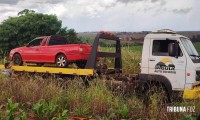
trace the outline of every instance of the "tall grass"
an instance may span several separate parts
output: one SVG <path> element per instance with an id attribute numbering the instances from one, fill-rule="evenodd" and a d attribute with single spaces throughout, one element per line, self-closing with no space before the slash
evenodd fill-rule
<path id="1" fill-rule="evenodd" d="M 56 98 L 58 98 L 58 96 L 60 96 L 63 90 L 61 88 L 57 87 L 53 80 L 44 80 L 41 76 L 37 75 L 33 76 L 30 76 L 26 74 L 22 74 L 24 75 L 18 75 L 18 77 L 12 79 L 12 83 L 9 83 L 7 79 L 2 74 L 0 77 L 0 103 L 5 103 L 9 98 L 13 98 L 14 101 L 20 103 L 36 103 L 38 100 L 43 99 L 48 100 Z"/>
<path id="2" fill-rule="evenodd" d="M 138 74 L 140 71 L 140 67 L 139 63 L 141 62 L 141 52 L 142 46 L 126 46 L 121 48 L 122 60 L 122 70 L 124 74 Z M 104 62 L 107 63 L 108 67 L 114 67 L 114 59 L 110 58 L 104 58 L 100 60 Z M 113 52 L 113 53 L 115 52 L 115 48 L 113 47 L 101 47 L 101 51 L 106 52 Z"/>
<path id="3" fill-rule="evenodd" d="M 92 81 L 90 83 L 90 87 L 86 88 L 83 84 L 82 79 L 76 76 L 74 79 L 69 79 L 58 80 L 54 76 L 47 78 L 43 78 L 37 75 L 25 75 L 21 76 L 19 75 L 16 79 L 12 81 L 12 84 L 9 84 L 6 78 L 1 77 L 0 84 L 0 100 L 2 107 L 0 107 L 0 115 L 3 118 L 8 117 L 7 115 L 11 117 L 39 119 L 53 119 L 62 118 L 67 116 L 76 116 L 88 118 L 105 119 L 109 120 L 112 119 L 114 120 L 125 119 L 180 119 L 186 117 L 192 118 L 192 116 L 196 116 L 200 111 L 200 107 L 199 109 L 200 102 L 199 100 L 191 101 L 185 101 L 177 103 L 173 103 L 170 105 L 179 106 L 196 106 L 196 113 L 166 113 L 166 106 L 158 108 L 154 103 L 147 109 L 143 104 L 143 99 L 138 99 L 134 93 L 126 94 L 113 94 L 112 90 L 108 89 L 114 84 L 110 84 L 110 82 L 104 82 L 104 80 L 97 78 L 96 82 Z M 6 109 L 13 109 L 11 113 L 7 114 Z M 155 102 L 159 99 L 159 95 L 155 98 L 153 98 Z M 14 108 L 7 107 L 8 104 Z M 12 101 L 8 101 L 11 97 Z M 117 87 L 121 87 L 120 85 Z"/>

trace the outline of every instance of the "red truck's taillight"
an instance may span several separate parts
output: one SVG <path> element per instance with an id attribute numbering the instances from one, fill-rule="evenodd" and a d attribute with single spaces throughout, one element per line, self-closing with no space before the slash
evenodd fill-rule
<path id="1" fill-rule="evenodd" d="M 81 47 L 80 46 L 79 50 L 82 54 L 83 51 L 83 48 Z"/>

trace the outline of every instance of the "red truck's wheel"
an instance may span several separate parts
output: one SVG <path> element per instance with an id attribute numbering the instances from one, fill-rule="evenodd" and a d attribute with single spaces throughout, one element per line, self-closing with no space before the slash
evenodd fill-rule
<path id="1" fill-rule="evenodd" d="M 17 53 L 13 55 L 13 61 L 14 65 L 21 65 L 19 66 L 23 65 L 23 62 L 20 54 Z"/>
<path id="2" fill-rule="evenodd" d="M 67 59 L 65 55 L 63 54 L 59 54 L 56 58 L 56 63 L 57 67 L 58 67 L 62 68 L 67 66 Z"/>

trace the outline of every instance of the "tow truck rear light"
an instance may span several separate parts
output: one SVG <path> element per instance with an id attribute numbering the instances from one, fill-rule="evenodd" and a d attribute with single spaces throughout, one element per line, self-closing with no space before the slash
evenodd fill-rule
<path id="1" fill-rule="evenodd" d="M 190 76 L 190 73 L 187 73 L 187 76 Z"/>

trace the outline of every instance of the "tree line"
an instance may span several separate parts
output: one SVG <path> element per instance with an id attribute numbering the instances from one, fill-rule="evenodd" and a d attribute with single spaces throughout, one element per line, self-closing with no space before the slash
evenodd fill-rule
<path id="1" fill-rule="evenodd" d="M 199 34 L 197 35 L 193 35 L 191 39 L 192 42 L 200 42 L 200 35 Z"/>

